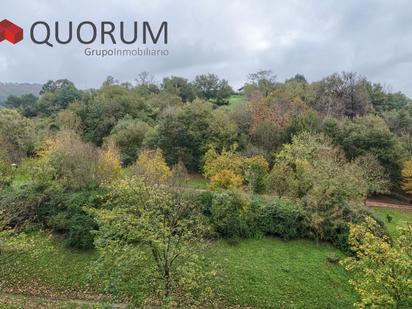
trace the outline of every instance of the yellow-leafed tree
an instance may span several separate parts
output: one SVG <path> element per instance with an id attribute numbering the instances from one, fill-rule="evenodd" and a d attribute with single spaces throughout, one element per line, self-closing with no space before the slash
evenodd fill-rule
<path id="1" fill-rule="evenodd" d="M 163 184 L 167 182 L 171 175 L 171 171 L 165 160 L 161 151 L 159 150 L 153 151 L 145 150 L 140 153 L 135 165 L 132 168 L 133 174 L 143 178 L 145 182 L 155 185 L 159 185 Z"/>
<path id="2" fill-rule="evenodd" d="M 405 192 L 410 193 L 412 193 L 412 160 L 409 160 L 405 162 L 404 163 L 402 171 L 402 175 L 403 179 L 402 184 L 402 188 Z"/>

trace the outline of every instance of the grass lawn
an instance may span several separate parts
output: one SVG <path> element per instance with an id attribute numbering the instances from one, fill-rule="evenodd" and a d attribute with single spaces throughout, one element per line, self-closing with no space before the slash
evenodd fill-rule
<path id="1" fill-rule="evenodd" d="M 93 300 L 98 299 L 98 278 L 94 278 L 88 274 L 97 256 L 96 251 L 79 251 L 66 249 L 60 240 L 55 240 L 49 235 L 45 233 L 35 232 L 28 234 L 23 233 L 12 237 L 4 232 L 0 234 L 0 292 L 23 294 L 63 299 L 86 299 Z"/>
<path id="2" fill-rule="evenodd" d="M 230 245 L 224 241 L 213 243 L 204 253 L 207 258 L 217 263 L 220 271 L 216 285 L 217 294 L 228 307 L 236 304 L 258 308 L 349 308 L 355 300 L 355 295 L 348 283 L 346 273 L 340 265 L 329 263 L 326 257 L 341 253 L 328 244 L 321 244 L 318 248 L 314 242 L 304 240 L 284 241 L 273 238 L 241 241 L 238 245 Z M 97 255 L 94 251 L 86 252 L 70 250 L 64 247 L 61 242 L 44 233 L 35 232 L 12 237 L 2 233 L 3 248 L 0 257 L 0 292 L 28 295 L 34 295 L 41 298 L 91 300 L 98 299 L 99 279 L 90 274 Z M 71 304 L 62 301 L 49 304 L 51 308 L 71 308 Z M 12 300 L 0 296 L 0 307 Z M 81 307 L 93 308 L 93 306 L 82 305 Z M 13 298 L 14 303 L 20 299 Z M 41 301 L 36 298 L 35 303 Z"/>
<path id="3" fill-rule="evenodd" d="M 201 175 L 199 174 L 192 174 L 194 175 L 190 175 L 188 181 L 186 185 L 188 188 L 195 189 L 209 189 L 209 184 L 208 180 Z"/>
<path id="4" fill-rule="evenodd" d="M 225 300 L 232 305 L 238 304 L 244 306 L 251 306 L 255 308 L 351 308 L 356 300 L 355 291 L 349 286 L 346 271 L 338 264 L 332 264 L 327 261 L 328 256 L 338 255 L 342 256 L 340 252 L 328 244 L 320 244 L 318 248 L 314 242 L 305 240 L 285 241 L 274 238 L 266 238 L 259 240 L 246 240 L 235 246 L 229 244 L 223 241 L 217 243 L 205 254 L 221 265 L 224 271 L 219 288 Z"/>
<path id="5" fill-rule="evenodd" d="M 382 220 L 384 221 L 387 229 L 390 234 L 396 236 L 398 233 L 398 227 L 406 227 L 407 223 L 412 223 L 412 210 L 405 209 L 387 208 L 373 208 L 373 212 Z M 387 216 L 388 215 L 392 216 L 392 221 L 388 223 Z"/>
<path id="6" fill-rule="evenodd" d="M 231 108 L 238 105 L 246 102 L 245 97 L 242 95 L 232 95 L 229 99 L 229 108 Z"/>

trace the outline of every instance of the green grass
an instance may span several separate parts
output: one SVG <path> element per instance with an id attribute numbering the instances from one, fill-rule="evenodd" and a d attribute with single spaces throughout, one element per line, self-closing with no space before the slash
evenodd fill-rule
<path id="1" fill-rule="evenodd" d="M 98 278 L 93 278 L 89 273 L 97 256 L 96 251 L 80 251 L 67 249 L 60 240 L 55 240 L 48 234 L 39 232 L 35 232 L 27 234 L 23 233 L 13 236 L 4 232 L 0 234 L 0 244 L 1 248 L 0 261 L 0 291 L 45 296 L 49 296 L 61 298 L 97 299 L 99 284 Z"/>
<path id="2" fill-rule="evenodd" d="M 239 104 L 245 102 L 245 99 L 243 95 L 232 95 L 229 99 L 229 105 L 234 105 Z"/>
<path id="3" fill-rule="evenodd" d="M 227 107 L 229 110 L 237 106 L 246 102 L 246 100 L 244 96 L 242 95 L 232 95 L 229 99 L 229 103 Z"/>
<path id="4" fill-rule="evenodd" d="M 221 284 L 218 289 L 227 303 L 233 305 L 250 306 L 258 308 L 351 308 L 356 300 L 355 291 L 349 286 L 347 275 L 343 267 L 338 264 L 332 264 L 327 261 L 327 257 L 336 255 L 343 256 L 340 252 L 328 244 L 320 244 L 318 248 L 314 242 L 304 240 L 284 241 L 277 239 L 268 238 L 259 240 L 246 240 L 235 246 L 230 245 L 223 241 L 216 244 L 205 254 L 221 265 L 222 273 Z"/>
<path id="5" fill-rule="evenodd" d="M 188 188 L 195 189 L 209 189 L 209 184 L 208 180 L 201 175 L 191 175 L 190 174 L 189 179 L 186 185 Z"/>
<path id="6" fill-rule="evenodd" d="M 273 238 L 241 241 L 239 245 L 233 246 L 224 241 L 212 243 L 204 253 L 206 258 L 218 264 L 219 273 L 215 287 L 224 306 L 240 305 L 261 308 L 283 307 L 288 308 L 349 308 L 355 300 L 355 296 L 347 281 L 346 273 L 340 265 L 328 263 L 326 259 L 331 255 L 340 255 L 339 251 L 326 244 L 322 244 L 318 247 L 312 242 L 303 240 L 293 241 L 283 241 Z M 3 247 L 0 257 L 0 291 L 19 294 L 62 299 L 98 299 L 99 279 L 90 273 L 97 255 L 94 251 L 86 252 L 70 250 L 46 233 L 33 232 L 12 237 L 5 233 L 0 234 Z M 55 308 L 65 308 L 72 305 L 61 302 Z"/>
<path id="7" fill-rule="evenodd" d="M 244 240 L 235 246 L 225 241 L 212 242 L 202 253 L 209 260 L 218 264 L 218 275 L 214 286 L 224 307 L 240 306 L 256 308 L 351 308 L 356 299 L 356 294 L 348 282 L 348 276 L 342 266 L 328 262 L 327 257 L 335 256 L 343 257 L 342 253 L 327 243 L 317 246 L 313 241 L 303 240 L 283 241 L 276 238 Z M 62 301 L 66 299 L 75 299 L 94 300 L 99 298 L 100 280 L 91 271 L 98 254 L 94 251 L 80 251 L 67 249 L 61 241 L 44 232 L 34 232 L 16 235 L 3 231 L 0 235 L 0 292 L 18 294 L 14 297 L 7 294 L 0 294 L 0 308 L 32 308 L 26 304 L 47 308 L 68 308 L 89 307 L 82 304 Z M 385 222 L 389 232 L 396 236 L 396 226 L 403 226 L 412 221 L 412 211 L 400 209 L 372 209 Z M 394 218 L 390 224 L 386 222 L 387 213 Z M 47 304 L 46 298 L 61 299 Z M 20 295 L 34 295 L 39 298 L 25 298 Z M 193 183 L 202 183 L 202 180 L 194 178 Z"/>
<path id="8" fill-rule="evenodd" d="M 406 227 L 407 223 L 412 224 L 412 210 L 405 209 L 387 208 L 373 208 L 373 212 L 382 220 L 383 220 L 388 231 L 391 235 L 396 236 L 398 233 L 398 227 Z M 388 223 L 387 216 L 388 215 L 392 216 L 392 221 Z"/>

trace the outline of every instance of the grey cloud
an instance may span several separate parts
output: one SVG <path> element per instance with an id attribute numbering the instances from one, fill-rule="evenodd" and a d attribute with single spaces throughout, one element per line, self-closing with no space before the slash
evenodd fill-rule
<path id="1" fill-rule="evenodd" d="M 77 44 L 56 47 L 52 49 L 45 46 L 34 46 L 28 39 L 14 46 L 4 42 L 0 44 L 0 81 L 33 82 L 44 82 L 49 79 L 70 78 L 81 88 L 98 87 L 107 75 L 112 75 L 121 80 L 133 80 L 142 70 L 149 71 L 159 79 L 164 76 L 173 74 L 193 78 L 197 73 L 214 72 L 227 79 L 236 87 L 241 85 L 249 73 L 262 69 L 271 69 L 281 80 L 297 73 L 302 73 L 310 80 L 316 80 L 336 71 L 349 70 L 358 72 L 373 81 L 389 85 L 395 91 L 401 90 L 412 97 L 412 80 L 408 77 L 412 67 L 412 4 L 407 0 L 321 1 L 225 0 L 139 0 L 112 1 L 108 0 L 91 0 L 82 2 L 45 0 L 15 0 L 4 18 L 8 18 L 24 26 L 26 39 L 31 22 L 39 20 L 67 22 L 71 20 L 78 22 L 83 20 L 125 22 L 149 20 L 155 24 L 167 19 L 170 29 L 170 56 L 151 58 L 108 57 L 103 59 L 83 56 L 84 47 Z"/>

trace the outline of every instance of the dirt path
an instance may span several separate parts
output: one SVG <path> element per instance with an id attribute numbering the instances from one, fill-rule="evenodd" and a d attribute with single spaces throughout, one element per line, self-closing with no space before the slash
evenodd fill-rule
<path id="1" fill-rule="evenodd" d="M 375 198 L 371 198 L 366 201 L 366 206 L 370 207 L 381 208 L 388 208 L 403 209 L 407 209 L 412 211 L 412 204 L 407 203 L 386 197 L 379 197 Z"/>

